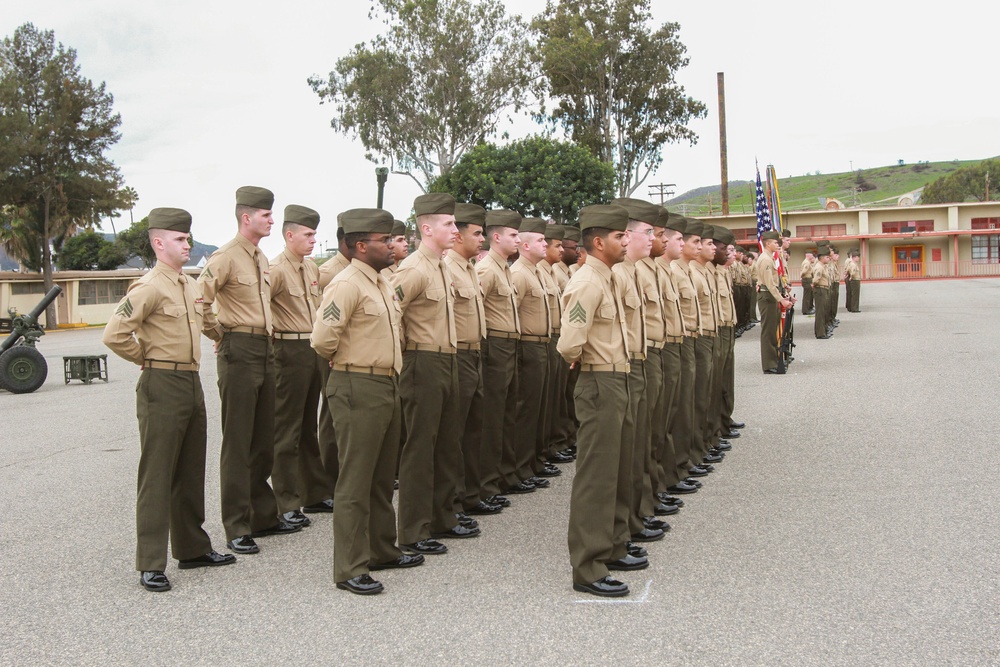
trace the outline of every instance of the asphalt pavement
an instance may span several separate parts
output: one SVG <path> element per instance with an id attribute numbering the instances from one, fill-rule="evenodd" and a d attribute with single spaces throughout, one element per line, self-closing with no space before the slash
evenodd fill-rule
<path id="1" fill-rule="evenodd" d="M 0 396 L 0 665 L 336 664 L 551 665 L 667 664 L 687 665 L 1000 665 L 1000 451 L 997 436 L 1000 280 L 979 280 L 862 284 L 860 314 L 840 312 L 841 325 L 831 341 L 813 339 L 811 319 L 799 316 L 795 361 L 785 377 L 761 373 L 757 327 L 736 341 L 736 415 L 748 426 L 698 494 L 688 495 L 665 540 L 648 545 L 651 568 L 622 574 L 633 590 L 625 600 L 603 600 L 572 591 L 566 532 L 573 464 L 545 490 L 512 498 L 513 506 L 496 517 L 481 517 L 482 538 L 449 541 L 450 552 L 413 569 L 377 573 L 387 590 L 376 597 L 360 597 L 335 589 L 332 579 L 332 523 L 330 515 L 311 515 L 314 525 L 295 535 L 260 539 L 261 551 L 229 567 L 167 572 L 175 589 L 162 595 L 145 592 L 134 569 L 134 510 L 138 442 L 133 393 L 139 369 L 109 353 L 110 383 L 63 383 L 63 355 L 104 354 L 100 329 L 51 332 L 38 345 L 50 364 L 48 381 L 33 394 Z M 203 338 L 204 384 L 209 416 L 206 527 L 218 550 L 225 551 L 219 500 L 219 403 L 211 342 Z"/>

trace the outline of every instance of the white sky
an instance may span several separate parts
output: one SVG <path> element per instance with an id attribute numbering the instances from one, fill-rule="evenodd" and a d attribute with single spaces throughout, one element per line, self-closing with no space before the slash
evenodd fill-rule
<path id="1" fill-rule="evenodd" d="M 287 203 L 307 205 L 321 212 L 319 239 L 333 243 L 337 211 L 376 204 L 375 165 L 364 159 L 362 145 L 329 129 L 330 107 L 322 106 L 305 81 L 312 74 L 326 75 L 342 54 L 381 31 L 382 23 L 368 19 L 369 1 L 293 0 L 282 3 L 256 1 L 0 0 L 0 34 L 9 36 L 24 21 L 55 32 L 57 40 L 76 49 L 82 73 L 96 82 L 105 81 L 122 117 L 122 139 L 110 154 L 141 198 L 134 212 L 137 219 L 156 206 L 179 206 L 192 212 L 196 239 L 219 246 L 235 234 L 234 190 L 241 185 L 262 185 L 276 192 L 276 221 Z M 696 146 L 668 145 L 663 166 L 647 183 L 675 183 L 677 193 L 720 181 L 716 73 L 725 72 L 730 180 L 754 178 L 754 159 L 775 165 L 780 178 L 819 170 L 828 173 L 906 162 L 986 158 L 1000 153 L 1000 94 L 992 76 L 997 8 L 965 0 L 925 6 L 875 1 L 842 0 L 819 10 L 807 2 L 652 2 L 655 20 L 678 22 L 691 64 L 678 75 L 688 93 L 709 106 L 709 117 L 692 125 L 701 138 Z M 419 189 L 408 177 L 390 175 L 384 207 L 403 219 Z M 528 17 L 544 9 L 542 1 L 508 0 L 508 10 Z M 277 226 L 261 246 L 272 257 L 282 246 Z M 520 119 L 513 133 L 528 134 L 540 128 Z M 645 184 L 635 196 L 647 196 Z"/>

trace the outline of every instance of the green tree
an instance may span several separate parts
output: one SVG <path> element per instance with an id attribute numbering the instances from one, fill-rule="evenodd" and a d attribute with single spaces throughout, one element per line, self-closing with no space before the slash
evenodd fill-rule
<path id="1" fill-rule="evenodd" d="M 118 196 L 119 202 L 123 209 L 127 209 L 130 214 L 130 224 L 135 224 L 133 210 L 136 204 L 139 200 L 139 196 L 135 189 L 129 186 L 126 186 L 119 191 Z"/>
<path id="2" fill-rule="evenodd" d="M 389 31 L 368 43 L 357 44 L 345 57 L 339 59 L 327 78 L 313 76 L 307 80 L 322 102 L 334 105 L 333 130 L 359 138 L 366 149 L 366 158 L 374 162 L 392 161 L 395 172 L 411 176 L 421 187 L 450 170 L 464 152 L 495 132 L 496 126 L 509 110 L 517 111 L 525 104 L 533 78 L 527 38 L 528 29 L 519 16 L 507 16 L 501 0 L 375 0 L 374 13 L 380 8 Z"/>
<path id="3" fill-rule="evenodd" d="M 146 268 L 152 268 L 156 262 L 156 258 L 148 236 L 148 216 L 140 220 L 118 234 L 116 243 L 122 248 L 126 255 L 125 262 L 132 257 L 139 257 Z"/>
<path id="4" fill-rule="evenodd" d="M 28 22 L 0 42 L 0 133 L 6 146 L 0 153 L 0 203 L 20 210 L 18 228 L 4 236 L 15 236 L 32 247 L 19 249 L 19 243 L 4 246 L 26 265 L 41 265 L 46 291 L 52 287 L 52 245 L 57 249 L 79 228 L 90 228 L 118 207 L 117 192 L 121 184 L 120 172 L 104 153 L 119 140 L 120 116 L 112 111 L 113 98 L 103 83 L 96 85 L 81 75 L 75 50 L 56 43 L 53 31 L 40 31 Z M 57 322 L 54 304 L 47 310 L 47 322 Z"/>
<path id="5" fill-rule="evenodd" d="M 459 200 L 478 204 L 488 208 L 507 208 L 518 211 L 524 216 L 552 217 L 560 222 L 573 220 L 581 206 L 608 201 L 614 197 L 615 174 L 611 166 L 600 161 L 587 148 L 568 142 L 557 141 L 536 135 L 501 147 L 488 143 L 483 143 L 466 153 L 451 171 L 434 181 L 430 190 L 452 193 Z"/>
<path id="6" fill-rule="evenodd" d="M 127 253 L 123 247 L 106 239 L 100 234 L 92 230 L 86 230 L 69 238 L 63 243 L 60 251 L 54 260 L 61 270 L 114 270 L 128 259 Z"/>
<path id="7" fill-rule="evenodd" d="M 927 184 L 922 191 L 920 203 L 925 204 L 958 203 L 969 201 L 987 201 L 987 189 L 989 193 L 988 200 L 1000 200 L 1000 159 L 989 159 L 976 164 L 960 168 Z"/>
<path id="8" fill-rule="evenodd" d="M 684 140 L 694 144 L 698 137 L 686 124 L 707 114 L 704 104 L 686 95 L 675 74 L 689 63 L 685 47 L 678 38 L 679 24 L 667 23 L 652 31 L 649 0 L 549 0 L 544 12 L 535 18 L 532 25 L 539 35 L 536 56 L 547 85 L 549 96 L 557 102 L 550 115 L 543 110 L 536 117 L 564 127 L 572 139 L 615 168 L 619 196 L 630 196 L 662 162 L 663 146 Z"/>

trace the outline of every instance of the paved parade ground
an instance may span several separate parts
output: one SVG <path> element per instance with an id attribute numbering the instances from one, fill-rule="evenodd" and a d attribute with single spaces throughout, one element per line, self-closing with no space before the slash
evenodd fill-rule
<path id="1" fill-rule="evenodd" d="M 233 567 L 178 571 L 173 560 L 167 571 L 174 591 L 155 595 L 140 588 L 134 567 L 134 507 L 138 448 L 134 388 L 139 370 L 109 353 L 110 383 L 63 384 L 62 355 L 103 354 L 100 328 L 50 333 L 38 345 L 50 364 L 48 382 L 33 395 L 0 394 L 0 610 L 0 665 L 74 664 L 501 665 L 995 665 L 1000 663 L 1000 460 L 998 410 L 1000 280 L 862 284 L 861 313 L 840 311 L 841 324 L 831 341 L 814 340 L 811 319 L 800 317 L 794 363 L 785 377 L 761 374 L 757 327 L 736 342 L 736 418 L 748 424 L 726 459 L 670 522 L 674 528 L 662 542 L 648 544 L 650 569 L 619 573 L 632 589 L 631 597 L 610 601 L 573 592 L 565 535 L 573 465 L 546 490 L 512 498 L 513 506 L 496 517 L 479 517 L 483 537 L 447 542 L 451 552 L 414 569 L 379 572 L 387 591 L 370 599 L 336 590 L 332 581 L 332 517 L 313 513 L 313 526 L 291 536 L 262 538 L 260 555 L 242 556 Z M 210 422 L 205 526 L 219 551 L 226 551 L 219 512 L 219 403 L 211 342 L 203 338 L 203 380 Z"/>

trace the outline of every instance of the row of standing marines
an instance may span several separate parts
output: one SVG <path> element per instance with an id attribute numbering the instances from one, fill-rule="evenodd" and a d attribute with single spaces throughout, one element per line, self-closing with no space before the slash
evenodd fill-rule
<path id="1" fill-rule="evenodd" d="M 259 553 L 258 537 L 296 533 L 311 523 L 309 513 L 333 512 L 335 586 L 362 595 L 384 590 L 371 571 L 418 566 L 449 549 L 441 540 L 477 537 L 481 530 L 474 516 L 493 515 L 512 505 L 509 496 L 545 488 L 564 464 L 576 460 L 569 514 L 568 543 L 574 590 L 601 596 L 627 596 L 629 587 L 610 573 L 648 567 L 646 543 L 660 540 L 671 527 L 659 517 L 675 514 L 721 460 L 744 425 L 734 420 L 734 340 L 752 324 L 750 279 L 731 233 L 641 200 L 627 199 L 581 208 L 576 228 L 460 202 L 441 192 L 423 195 L 413 202 L 419 245 L 407 256 L 404 226 L 382 209 L 352 209 L 337 215 L 340 252 L 318 268 L 310 259 L 320 215 L 304 205 L 284 208 L 284 251 L 270 263 L 257 246 L 273 226 L 274 195 L 265 188 L 246 186 L 236 191 L 237 236 L 210 257 L 196 283 L 181 272 L 189 257 L 191 216 L 181 209 L 155 208 L 149 215 L 150 239 L 158 260 L 154 268 L 130 287 L 104 331 L 108 348 L 142 367 L 136 395 L 141 449 L 138 477 L 136 569 L 146 590 L 167 591 L 167 539 L 180 569 L 232 564 L 237 556 L 217 553 L 203 529 L 207 418 L 200 380 L 200 334 L 215 341 L 221 409 L 221 504 L 227 544 L 238 556 Z M 398 517 L 392 505 L 395 478 L 398 482 Z"/>

